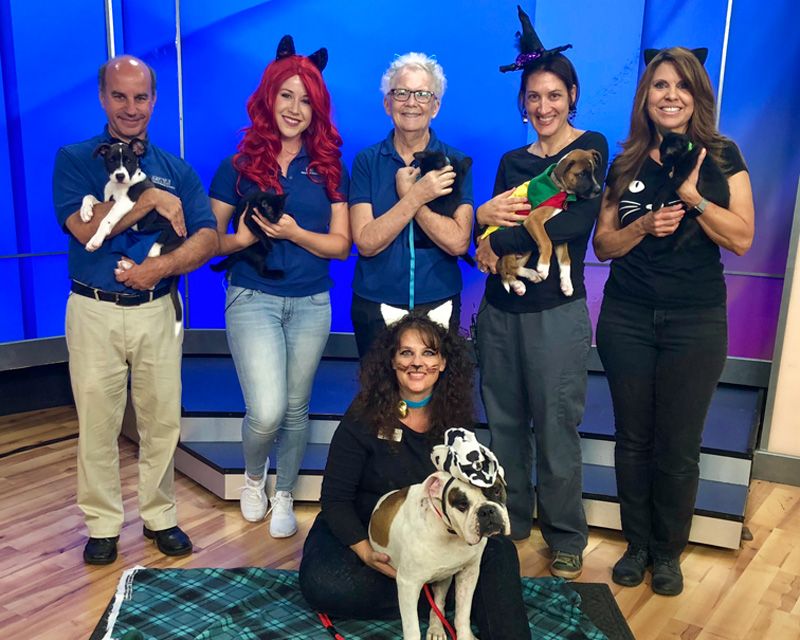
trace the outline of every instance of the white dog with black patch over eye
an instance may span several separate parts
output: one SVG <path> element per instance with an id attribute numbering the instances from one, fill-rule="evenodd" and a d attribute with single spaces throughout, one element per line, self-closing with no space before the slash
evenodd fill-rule
<path id="1" fill-rule="evenodd" d="M 391 564 L 395 569 L 404 640 L 419 640 L 421 636 L 417 605 L 423 585 L 432 581 L 435 605 L 443 612 L 446 594 L 455 576 L 455 613 L 454 626 L 459 640 L 475 640 L 470 627 L 471 604 L 479 575 L 481 559 L 488 537 L 499 534 L 509 535 L 510 527 L 506 505 L 506 491 L 503 470 L 492 453 L 477 441 L 472 433 L 464 429 L 449 429 L 445 435 L 445 444 L 434 447 L 431 457 L 438 470 L 421 483 L 387 494 L 380 499 L 373 512 L 369 526 L 369 539 L 374 549 L 389 556 Z M 426 640 L 447 640 L 443 626 L 432 609 Z"/>
<path id="2" fill-rule="evenodd" d="M 116 225 L 133 207 L 136 201 L 145 190 L 154 186 L 139 166 L 139 158 L 145 153 L 146 147 L 142 140 L 135 138 L 129 142 L 102 143 L 93 151 L 93 156 L 102 156 L 109 179 L 104 188 L 104 201 L 114 200 L 114 204 L 99 226 L 96 232 L 85 246 L 87 251 L 92 252 L 98 249 Z M 82 222 L 89 222 L 93 216 L 93 206 L 99 202 L 92 194 L 83 197 L 80 215 Z"/>

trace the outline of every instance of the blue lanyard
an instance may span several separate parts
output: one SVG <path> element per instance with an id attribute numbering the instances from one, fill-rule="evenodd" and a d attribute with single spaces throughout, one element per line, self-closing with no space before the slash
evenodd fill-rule
<path id="1" fill-rule="evenodd" d="M 409 310 L 414 310 L 414 305 L 415 274 L 415 251 L 414 242 L 413 219 L 409 224 L 409 239 L 410 261 L 409 286 Z"/>

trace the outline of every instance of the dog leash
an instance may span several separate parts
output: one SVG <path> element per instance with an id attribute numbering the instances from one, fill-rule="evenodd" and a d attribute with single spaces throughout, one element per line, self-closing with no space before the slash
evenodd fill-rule
<path id="1" fill-rule="evenodd" d="M 457 634 L 435 602 L 429 585 L 425 584 L 423 587 L 424 592 L 432 609 L 437 617 L 442 623 L 452 640 L 457 640 Z M 346 640 L 336 629 L 328 615 L 319 611 L 317 615 L 324 628 L 336 640 Z"/>
<path id="2" fill-rule="evenodd" d="M 415 253 L 413 219 L 409 224 L 409 239 L 410 261 L 409 286 L 409 310 L 413 310 L 415 301 L 414 299 L 415 287 Z"/>

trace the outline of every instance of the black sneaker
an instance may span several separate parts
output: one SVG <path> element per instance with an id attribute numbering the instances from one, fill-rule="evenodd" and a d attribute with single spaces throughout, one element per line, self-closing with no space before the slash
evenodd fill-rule
<path id="1" fill-rule="evenodd" d="M 674 596 L 680 594 L 683 589 L 683 578 L 681 570 L 679 558 L 654 557 L 653 562 L 653 570 L 652 589 L 654 593 L 667 596 Z"/>
<path id="2" fill-rule="evenodd" d="M 612 580 L 616 583 L 628 587 L 634 587 L 638 585 L 643 581 L 646 569 L 649 563 L 649 555 L 647 549 L 640 546 L 629 544 L 627 550 L 614 566 L 612 572 Z"/>
<path id="3" fill-rule="evenodd" d="M 582 572 L 582 559 L 580 555 L 576 554 L 572 554 L 560 551 L 554 551 L 552 560 L 550 566 L 550 571 L 552 575 L 570 580 L 578 578 Z"/>
<path id="4" fill-rule="evenodd" d="M 84 548 L 83 555 L 84 563 L 92 565 L 105 565 L 113 563 L 117 558 L 117 543 L 119 536 L 107 538 L 98 538 L 90 537 L 87 542 Z"/>

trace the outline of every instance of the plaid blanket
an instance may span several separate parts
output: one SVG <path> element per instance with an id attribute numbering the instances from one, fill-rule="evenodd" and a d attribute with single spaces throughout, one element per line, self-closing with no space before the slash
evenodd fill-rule
<path id="1" fill-rule="evenodd" d="M 290 638 L 326 639 L 331 637 L 305 602 L 299 590 L 297 572 L 258 568 L 220 569 L 135 569 L 124 572 L 105 624 L 102 620 L 92 639 L 121 640 L 124 636 L 149 640 L 256 640 Z M 605 640 L 606 636 L 581 612 L 581 598 L 563 580 L 555 578 L 523 578 L 524 599 L 527 605 L 532 638 L 544 640 L 571 639 Z M 402 636 L 400 621 L 332 620 L 337 630 L 347 640 L 393 640 Z"/>

